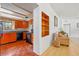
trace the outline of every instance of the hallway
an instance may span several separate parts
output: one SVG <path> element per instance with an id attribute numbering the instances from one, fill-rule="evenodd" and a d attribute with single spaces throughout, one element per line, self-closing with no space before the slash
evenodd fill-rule
<path id="1" fill-rule="evenodd" d="M 3 56 L 36 56 L 38 55 L 33 52 L 33 48 L 31 44 L 27 43 L 24 41 L 18 41 L 13 43 L 12 43 L 0 46 L 0 55 Z"/>
<path id="2" fill-rule="evenodd" d="M 70 41 L 70 46 L 68 47 L 64 46 L 60 46 L 59 48 L 51 46 L 52 47 L 49 47 L 47 51 L 44 51 L 46 52 L 41 55 L 44 56 L 79 56 L 79 38 L 71 38 Z"/>

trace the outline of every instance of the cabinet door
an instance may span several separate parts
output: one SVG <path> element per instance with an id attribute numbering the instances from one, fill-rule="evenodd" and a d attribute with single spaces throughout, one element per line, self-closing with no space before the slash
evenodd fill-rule
<path id="1" fill-rule="evenodd" d="M 23 39 L 26 39 L 26 32 L 23 32 Z"/>
<path id="2" fill-rule="evenodd" d="M 18 28 L 22 28 L 23 26 L 23 25 L 22 21 L 18 21 Z"/>
<path id="3" fill-rule="evenodd" d="M 15 28 L 18 28 L 19 26 L 19 21 L 17 19 L 15 22 Z"/>
<path id="4" fill-rule="evenodd" d="M 26 21 L 22 21 L 22 28 L 26 29 L 27 27 L 28 29 L 28 22 Z"/>
<path id="5" fill-rule="evenodd" d="M 26 21 L 21 21 L 17 20 L 16 22 L 15 20 L 15 28 L 28 28 L 28 22 Z"/>
<path id="6" fill-rule="evenodd" d="M 22 26 L 22 22 L 18 20 L 16 20 L 15 23 L 15 28 L 21 28 Z"/>
<path id="7" fill-rule="evenodd" d="M 16 32 L 12 32 L 8 33 L 4 33 L 2 38 L 1 39 L 1 44 L 3 44 L 16 41 Z"/>

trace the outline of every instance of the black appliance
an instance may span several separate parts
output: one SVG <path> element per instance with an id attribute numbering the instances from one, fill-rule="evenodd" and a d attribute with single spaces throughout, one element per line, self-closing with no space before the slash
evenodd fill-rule
<path id="1" fill-rule="evenodd" d="M 32 44 L 31 33 L 30 32 L 26 32 L 26 42 L 30 43 L 31 44 Z"/>
<path id="2" fill-rule="evenodd" d="M 23 38 L 23 32 L 19 31 L 17 33 L 17 40 L 22 40 Z"/>

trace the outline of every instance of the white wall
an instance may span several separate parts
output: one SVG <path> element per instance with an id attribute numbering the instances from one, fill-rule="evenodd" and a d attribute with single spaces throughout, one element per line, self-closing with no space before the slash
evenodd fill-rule
<path id="1" fill-rule="evenodd" d="M 40 16 L 41 18 L 40 13 L 40 8 L 38 6 L 33 12 L 33 29 L 34 33 L 33 31 L 34 36 L 33 47 L 33 51 L 39 55 L 40 51 L 40 37 L 41 39 L 40 32 L 40 27 L 41 29 L 40 22 Z"/>
<path id="2" fill-rule="evenodd" d="M 60 15 L 58 18 L 58 31 L 61 31 L 62 29 L 62 17 Z"/>
<path id="3" fill-rule="evenodd" d="M 38 3 L 39 7 L 34 10 L 34 16 L 33 14 L 34 17 L 33 22 L 34 20 L 33 26 L 34 24 L 34 38 L 35 36 L 34 43 L 34 47 L 33 45 L 34 49 L 33 48 L 34 52 L 38 53 L 39 55 L 46 51 L 48 47 L 50 47 L 51 44 L 53 39 L 52 40 L 53 36 L 54 31 L 55 33 L 54 24 L 54 16 L 58 16 L 57 15 L 54 11 L 49 4 L 44 3 L 42 4 L 43 3 L 39 4 Z M 49 29 L 50 31 L 48 36 L 42 37 L 42 33 L 41 35 L 42 31 L 41 28 L 42 30 L 41 23 L 41 13 L 42 11 L 48 15 L 49 15 Z M 59 28 L 60 28 L 61 23 L 60 25 L 60 23 L 62 22 L 57 23 L 59 24 Z M 59 20 L 61 20 L 60 18 Z M 60 30 L 61 29 L 59 29 L 59 30 Z"/>
<path id="4" fill-rule="evenodd" d="M 70 26 L 70 31 L 71 37 L 79 37 L 78 34 L 79 36 L 79 28 L 77 28 L 77 23 L 79 23 L 79 18 L 62 18 L 62 24 L 70 24 L 71 28 Z"/>

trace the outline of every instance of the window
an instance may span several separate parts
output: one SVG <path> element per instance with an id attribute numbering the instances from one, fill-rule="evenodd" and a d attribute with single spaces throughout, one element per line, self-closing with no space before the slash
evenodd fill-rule
<path id="1" fill-rule="evenodd" d="M 12 22 L 5 21 L 3 24 L 4 30 L 8 30 L 12 29 Z"/>

